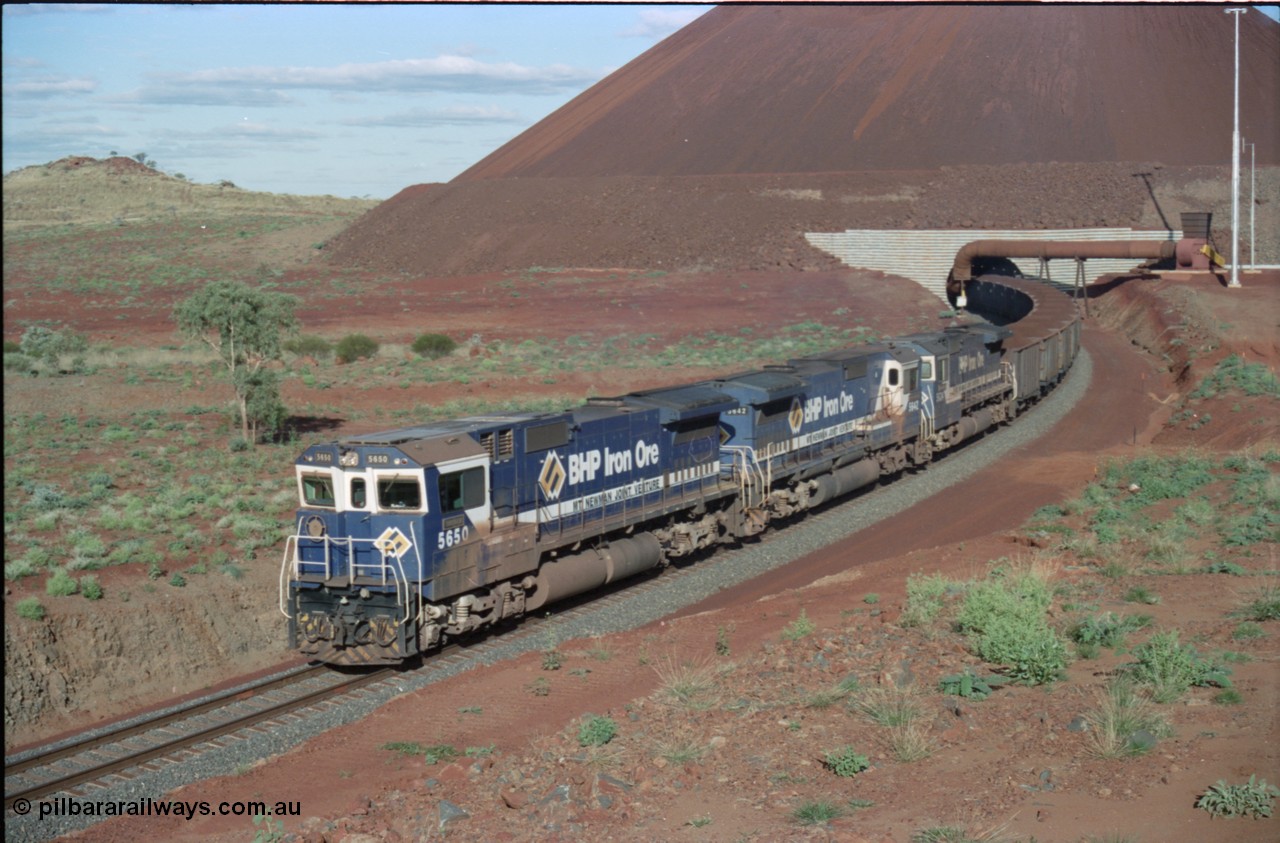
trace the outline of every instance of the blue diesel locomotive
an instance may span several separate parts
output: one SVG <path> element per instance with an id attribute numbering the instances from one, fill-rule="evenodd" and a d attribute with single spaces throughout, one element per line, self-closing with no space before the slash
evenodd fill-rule
<path id="1" fill-rule="evenodd" d="M 709 547 L 758 534 L 773 521 L 810 509 L 910 467 L 926 465 L 934 455 L 1010 418 L 1067 370 L 1078 342 L 1078 323 L 1072 318 L 1056 330 L 1054 369 L 1020 390 L 1019 363 L 1004 346 L 1012 331 L 983 323 L 814 355 L 722 378 L 602 399 L 559 413 L 479 416 L 342 439 L 308 447 L 295 463 L 300 506 L 282 563 L 280 606 L 289 621 L 290 646 L 314 660 L 343 665 L 393 664 L 464 635 Z"/>

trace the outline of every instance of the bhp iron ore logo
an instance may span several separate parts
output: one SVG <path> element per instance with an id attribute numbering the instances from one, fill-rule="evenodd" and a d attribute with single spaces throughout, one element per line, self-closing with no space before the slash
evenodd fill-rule
<path id="1" fill-rule="evenodd" d="M 539 477 L 539 484 L 547 498 L 553 500 L 558 498 L 564 486 L 567 474 L 560 459 L 556 453 L 553 451 L 548 454 Z"/>

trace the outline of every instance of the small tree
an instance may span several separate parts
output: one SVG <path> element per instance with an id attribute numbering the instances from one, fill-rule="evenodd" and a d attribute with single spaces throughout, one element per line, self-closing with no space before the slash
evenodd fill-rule
<path id="1" fill-rule="evenodd" d="M 281 358 L 284 337 L 296 331 L 299 325 L 293 311 L 298 301 L 292 296 L 249 286 L 237 281 L 218 281 L 209 284 L 174 307 L 174 318 L 181 332 L 202 341 L 214 350 L 230 375 L 241 417 L 241 432 L 245 442 L 255 442 L 259 424 L 274 419 L 283 421 L 277 380 L 261 372 L 265 362 Z"/>
<path id="2" fill-rule="evenodd" d="M 249 440 L 255 442 L 275 434 L 283 427 L 288 415 L 287 410 L 280 396 L 279 379 L 274 371 L 267 369 L 250 370 L 241 368 L 239 376 L 240 381 L 237 387 L 237 393 L 245 396 L 245 410 L 248 418 Z"/>

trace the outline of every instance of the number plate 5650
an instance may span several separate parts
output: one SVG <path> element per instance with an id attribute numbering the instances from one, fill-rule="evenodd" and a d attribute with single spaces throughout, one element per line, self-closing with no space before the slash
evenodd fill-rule
<path id="1" fill-rule="evenodd" d="M 469 532 L 469 528 L 465 526 L 442 531 L 438 536 L 438 549 L 444 549 L 453 547 L 463 542 L 468 538 Z"/>

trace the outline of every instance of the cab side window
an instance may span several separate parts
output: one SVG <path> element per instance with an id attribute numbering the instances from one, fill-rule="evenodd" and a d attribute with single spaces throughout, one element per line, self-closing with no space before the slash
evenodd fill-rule
<path id="1" fill-rule="evenodd" d="M 484 469 L 478 466 L 460 471 L 442 474 L 439 479 L 439 490 L 442 510 L 448 512 L 474 508 L 483 505 L 485 498 Z"/>
<path id="2" fill-rule="evenodd" d="M 304 475 L 301 480 L 303 504 L 304 507 L 334 508 L 335 504 L 333 485 L 330 477 L 318 475 Z"/>

